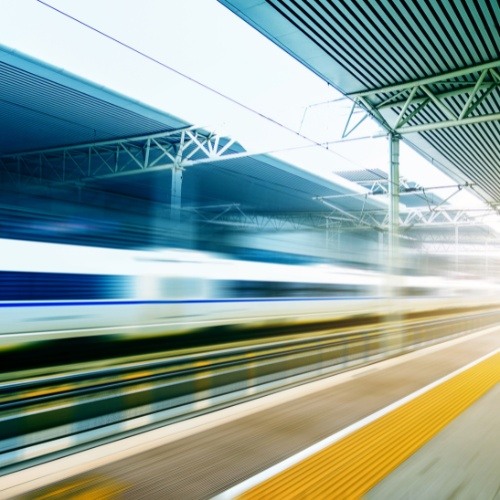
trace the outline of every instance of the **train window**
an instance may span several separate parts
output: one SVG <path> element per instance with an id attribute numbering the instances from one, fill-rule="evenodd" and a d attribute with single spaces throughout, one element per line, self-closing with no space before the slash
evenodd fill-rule
<path id="1" fill-rule="evenodd" d="M 214 297 L 210 295 L 210 288 L 208 280 L 196 278 L 169 278 L 161 280 L 161 297 L 165 299 L 175 300 L 204 299 L 209 297 L 214 298 Z"/>
<path id="2" fill-rule="evenodd" d="M 0 300 L 11 301 L 56 300 L 92 300 L 123 299 L 130 297 L 130 278 L 126 276 L 82 274 L 50 273 L 3 271 L 0 274 Z"/>
<path id="3" fill-rule="evenodd" d="M 362 295 L 368 293 L 365 286 L 349 284 L 310 283 L 296 282 L 279 282 L 247 281 L 241 280 L 228 282 L 224 287 L 226 291 L 227 295 L 238 298 L 266 298 L 297 297 L 305 297 L 309 298 L 320 297 L 324 298 L 333 297 L 349 297 Z"/>

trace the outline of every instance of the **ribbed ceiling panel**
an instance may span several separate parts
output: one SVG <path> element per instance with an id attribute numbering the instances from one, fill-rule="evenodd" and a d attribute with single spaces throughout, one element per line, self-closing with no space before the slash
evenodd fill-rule
<path id="1" fill-rule="evenodd" d="M 491 122 L 450 129 L 446 129 L 423 133 L 428 143 L 438 150 L 467 177 L 469 181 L 486 193 L 491 200 L 500 200 L 500 125 L 495 122 Z"/>
<path id="2" fill-rule="evenodd" d="M 53 71 L 53 79 L 46 78 L 0 60 L 0 117 L 2 125 L 2 134 L 0 134 L 0 154 L 5 154 L 28 151 L 151 133 L 168 130 L 178 127 L 180 122 L 166 114 L 162 118 L 160 113 L 156 113 L 163 121 L 151 119 L 146 106 L 144 115 L 127 108 L 127 102 L 124 98 L 122 107 L 101 97 L 106 93 L 100 88 L 87 84 L 88 93 L 58 82 L 58 71 Z M 130 100 L 130 108 L 137 107 L 134 102 Z M 78 87 L 82 87 L 82 81 L 78 79 Z"/>
<path id="3" fill-rule="evenodd" d="M 325 0 L 267 0 L 268 4 L 358 80 L 365 90 L 423 78 L 500 58 L 500 36 L 498 26 L 500 13 L 497 1 L 481 1 L 481 8 L 476 8 L 472 2 L 464 0 L 444 0 L 437 2 L 426 2 L 419 0 L 396 1 L 386 0 L 329 2 Z M 342 89 L 349 92 L 363 89 Z"/>

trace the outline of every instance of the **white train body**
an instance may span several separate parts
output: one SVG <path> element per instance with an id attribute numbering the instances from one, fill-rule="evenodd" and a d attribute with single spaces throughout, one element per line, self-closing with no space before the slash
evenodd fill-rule
<path id="1" fill-rule="evenodd" d="M 447 280 L 421 277 L 398 279 L 396 294 L 386 292 L 395 289 L 385 276 L 377 273 L 326 265 L 287 265 L 227 259 L 201 252 L 179 250 L 159 251 L 134 251 L 12 240 L 0 240 L 0 345 L 63 338 L 99 335 L 139 336 L 178 333 L 222 325 L 260 326 L 267 324 L 307 323 L 332 320 L 357 314 L 383 314 L 424 310 L 484 302 L 485 288 L 480 284 L 481 293 L 469 294 L 465 300 L 458 296 Z M 491 294 L 490 300 L 496 300 L 496 295 Z"/>

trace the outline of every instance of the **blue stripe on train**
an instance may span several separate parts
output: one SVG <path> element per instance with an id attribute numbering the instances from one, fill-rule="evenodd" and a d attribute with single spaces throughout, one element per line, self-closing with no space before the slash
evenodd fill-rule
<path id="1" fill-rule="evenodd" d="M 91 306 L 114 305 L 143 305 L 166 304 L 185 304 L 208 303 L 234 303 L 269 302 L 286 302 L 309 301 L 334 301 L 357 300 L 380 299 L 385 297 L 374 297 L 368 296 L 364 297 L 356 296 L 343 296 L 341 297 L 300 297 L 278 298 L 256 298 L 234 299 L 199 299 L 177 300 L 138 300 L 112 301 L 78 301 L 38 302 L 34 301 L 30 302 L 0 302 L 0 307 L 37 307 L 60 306 Z"/>

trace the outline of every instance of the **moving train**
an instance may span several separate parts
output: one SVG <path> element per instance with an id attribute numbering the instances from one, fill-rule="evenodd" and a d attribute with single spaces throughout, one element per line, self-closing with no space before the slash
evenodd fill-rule
<path id="1" fill-rule="evenodd" d="M 362 314 L 419 311 L 484 301 L 485 287 L 468 281 L 459 294 L 450 280 L 433 277 L 400 277 L 388 287 L 387 277 L 380 273 L 323 264 L 302 265 L 266 263 L 231 259 L 211 253 L 177 249 L 155 251 L 114 249 L 5 239 L 0 239 L 0 346 L 25 342 L 97 335 L 116 335 L 130 338 L 188 332 L 221 325 L 261 326 L 265 324 L 288 324 L 320 322 Z M 496 300 L 497 294 L 490 291 L 488 300 Z M 471 287 L 475 288 L 474 294 L 466 293 Z"/>

